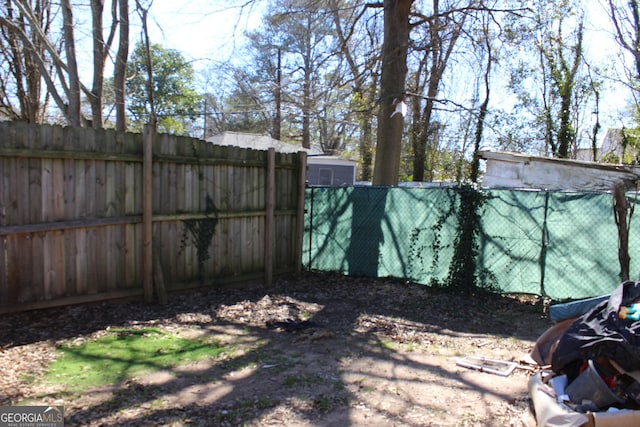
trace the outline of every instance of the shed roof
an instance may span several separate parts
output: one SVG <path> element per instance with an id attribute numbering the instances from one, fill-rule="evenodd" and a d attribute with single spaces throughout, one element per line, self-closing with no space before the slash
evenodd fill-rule
<path id="1" fill-rule="evenodd" d="M 337 156 L 323 155 L 311 155 L 307 157 L 307 164 L 329 165 L 327 164 L 335 165 L 339 165 L 350 166 L 355 167 L 356 163 L 355 161 Z"/>
<path id="2" fill-rule="evenodd" d="M 629 188 L 635 188 L 640 178 L 640 168 L 634 166 L 606 164 L 586 161 L 541 157 L 518 153 L 498 151 L 482 151 L 477 154 L 482 159 L 487 160 L 487 167 L 483 179 L 483 187 L 523 188 L 574 191 L 611 191 L 616 183 L 622 181 Z"/>
<path id="3" fill-rule="evenodd" d="M 234 146 L 266 151 L 270 148 L 274 148 L 277 152 L 286 153 L 293 153 L 301 151 L 306 151 L 310 154 L 321 154 L 320 150 L 310 149 L 306 149 L 298 145 L 288 143 L 265 135 L 249 133 L 235 132 L 226 132 L 209 137 L 205 140 L 217 145 Z"/>

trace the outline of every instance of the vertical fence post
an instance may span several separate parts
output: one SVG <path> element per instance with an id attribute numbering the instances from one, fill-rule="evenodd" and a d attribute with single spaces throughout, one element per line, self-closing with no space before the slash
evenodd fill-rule
<path id="1" fill-rule="evenodd" d="M 299 160 L 298 201 L 296 221 L 295 261 L 295 273 L 300 275 L 302 267 L 302 259 L 304 231 L 305 205 L 306 183 L 307 152 L 303 151 L 299 151 Z"/>
<path id="2" fill-rule="evenodd" d="M 275 198 L 275 149 L 270 147 L 268 151 L 267 164 L 266 197 L 265 235 L 265 251 L 264 249 L 265 257 L 265 285 L 269 287 L 272 283 L 273 275 L 273 262 L 274 240 L 274 220 Z"/>
<path id="3" fill-rule="evenodd" d="M 152 194 L 153 184 L 152 167 L 153 139 L 155 128 L 153 125 L 145 125 L 143 132 L 143 192 L 142 190 L 143 198 L 142 204 L 143 216 L 143 264 L 143 282 L 144 298 L 147 303 L 153 301 L 153 270 L 152 219 Z"/>
<path id="4" fill-rule="evenodd" d="M 540 264 L 540 293 L 542 297 L 546 296 L 545 283 L 546 260 L 547 250 L 549 243 L 549 237 L 547 223 L 547 219 L 549 206 L 549 202 L 550 194 L 548 190 L 545 190 L 545 197 L 543 217 L 542 232 L 542 242 L 539 262 Z"/>
<path id="5" fill-rule="evenodd" d="M 313 225 L 314 215 L 314 211 L 315 203 L 314 199 L 315 193 L 315 188 L 311 187 L 310 192 L 310 197 L 309 220 L 309 232 L 308 245 L 309 243 L 307 270 L 312 271 L 312 255 L 313 247 L 312 245 L 313 241 L 314 223 Z"/>
<path id="6" fill-rule="evenodd" d="M 626 187 L 624 181 L 619 181 L 614 184 L 613 193 L 613 208 L 614 218 L 618 231 L 618 257 L 620 265 L 620 280 L 625 281 L 629 280 L 629 274 L 630 258 L 628 249 L 630 221 L 633 213 L 633 208 L 626 196 Z"/>

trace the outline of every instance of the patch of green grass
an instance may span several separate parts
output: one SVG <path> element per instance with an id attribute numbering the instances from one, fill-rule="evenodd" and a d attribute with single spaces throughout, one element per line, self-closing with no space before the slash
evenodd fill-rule
<path id="1" fill-rule="evenodd" d="M 392 340 L 388 339 L 380 339 L 378 342 L 378 346 L 384 349 L 390 350 L 394 350 L 395 343 Z"/>
<path id="2" fill-rule="evenodd" d="M 118 383 L 140 374 L 169 368 L 194 361 L 217 356 L 225 351 L 218 341 L 205 338 L 191 339 L 180 338 L 156 328 L 144 329 L 112 329 L 105 335 L 93 341 L 87 341 L 80 345 L 66 344 L 57 349 L 58 357 L 52 364 L 44 378 L 45 382 L 65 385 L 68 390 L 79 391 L 94 387 Z"/>
<path id="3" fill-rule="evenodd" d="M 329 395 L 327 394 L 322 394 L 313 399 L 312 403 L 314 408 L 315 409 L 323 412 L 327 412 L 339 406 L 341 406 L 347 403 L 347 399 L 343 396 L 334 394 Z"/>
<path id="4" fill-rule="evenodd" d="M 311 387 L 317 385 L 322 384 L 327 382 L 327 380 L 319 375 L 287 375 L 284 380 L 284 385 L 287 387 Z"/>
<path id="5" fill-rule="evenodd" d="M 332 399 L 329 397 L 324 395 L 317 398 L 313 401 L 313 406 L 318 410 L 326 412 L 327 411 L 332 407 Z"/>

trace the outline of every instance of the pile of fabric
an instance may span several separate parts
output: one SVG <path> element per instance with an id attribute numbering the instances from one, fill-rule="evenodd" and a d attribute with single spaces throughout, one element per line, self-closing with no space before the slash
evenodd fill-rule
<path id="1" fill-rule="evenodd" d="M 561 320 L 543 334 L 537 341 L 530 355 L 544 369 L 541 377 L 531 380 L 535 384 L 530 384 L 530 391 L 533 395 L 541 390 L 555 398 L 558 405 L 567 412 L 586 413 L 623 409 L 640 410 L 640 282 L 625 281 L 608 298 L 601 301 L 578 317 Z M 550 388 L 545 391 L 542 387 Z"/>

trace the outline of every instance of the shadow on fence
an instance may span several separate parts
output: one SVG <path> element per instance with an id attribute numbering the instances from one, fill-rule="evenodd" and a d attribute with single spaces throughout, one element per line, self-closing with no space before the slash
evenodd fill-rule
<path id="1" fill-rule="evenodd" d="M 341 188 L 314 187 L 307 189 L 303 264 L 307 269 L 373 277 L 390 277 L 403 278 L 427 285 L 451 286 L 464 291 L 471 281 L 481 288 L 502 292 L 541 295 L 556 300 L 585 298 L 610 293 L 620 282 L 620 266 L 618 258 L 618 232 L 612 209 L 612 195 L 603 193 L 571 193 L 538 191 L 486 190 L 469 197 L 470 193 L 463 188 L 387 188 L 363 187 Z M 639 226 L 631 222 L 629 233 L 629 246 L 631 250 L 631 276 L 638 276 L 640 265 L 633 255 L 633 248 L 638 246 Z"/>
<path id="2" fill-rule="evenodd" d="M 146 143 L 142 135 L 112 131 L 6 122 L 0 122 L 0 313 L 142 295 L 149 301 L 154 296 L 152 275 L 163 278 L 168 291 L 203 286 L 219 286 L 231 282 L 254 281 L 270 283 L 272 275 L 300 270 L 306 153 L 285 154 L 215 145 L 199 139 L 153 134 Z M 151 250 L 162 269 L 162 276 L 155 275 L 151 265 Z M 143 156 L 144 144 L 149 144 L 150 155 Z"/>

